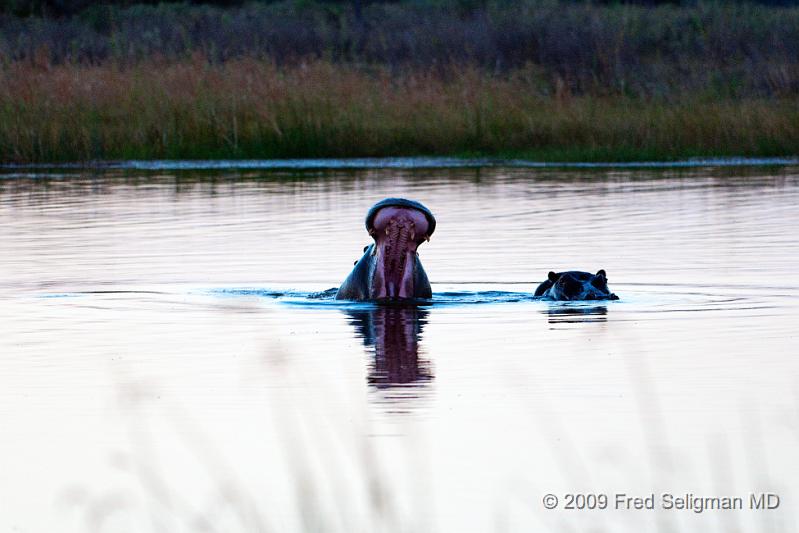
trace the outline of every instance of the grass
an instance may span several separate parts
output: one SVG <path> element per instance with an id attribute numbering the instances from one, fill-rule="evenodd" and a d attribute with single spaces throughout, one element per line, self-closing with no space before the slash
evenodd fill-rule
<path id="1" fill-rule="evenodd" d="M 525 69 L 493 76 L 478 68 L 441 70 L 409 69 L 399 73 L 377 68 L 368 69 L 322 61 L 279 67 L 270 61 L 245 58 L 215 64 L 197 56 L 191 59 L 166 62 L 149 61 L 130 66 L 42 65 L 17 61 L 0 68 L 0 159 L 5 162 L 83 161 L 95 159 L 353 157 L 417 155 L 478 155 L 523 156 L 541 160 L 576 161 L 670 159 L 698 156 L 776 156 L 799 153 L 799 97 L 765 98 L 724 98 L 688 94 L 663 98 L 616 95 L 572 95 L 566 90 L 547 95 L 538 89 L 538 80 Z"/>

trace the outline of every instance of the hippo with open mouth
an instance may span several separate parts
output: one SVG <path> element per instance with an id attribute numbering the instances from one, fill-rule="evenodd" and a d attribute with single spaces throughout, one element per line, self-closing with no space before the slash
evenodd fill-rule
<path id="1" fill-rule="evenodd" d="M 336 299 L 361 300 L 392 300 L 422 298 L 432 298 L 431 286 L 417 254 L 417 247 L 431 236 L 435 230 L 436 222 L 432 212 L 419 202 L 398 198 L 387 198 L 377 203 L 368 211 L 365 221 L 366 229 L 375 241 L 364 249 L 364 254 L 337 291 Z"/>
<path id="2" fill-rule="evenodd" d="M 535 296 L 545 299 L 561 301 L 602 300 L 619 300 L 618 296 L 610 292 L 607 283 L 607 276 L 605 270 L 600 270 L 595 274 L 578 271 L 569 271 L 557 273 L 550 271 L 547 280 L 541 283 L 535 291 Z"/>

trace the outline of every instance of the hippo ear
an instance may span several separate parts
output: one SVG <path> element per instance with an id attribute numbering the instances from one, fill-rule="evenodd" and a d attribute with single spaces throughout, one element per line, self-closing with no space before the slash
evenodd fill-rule
<path id="1" fill-rule="evenodd" d="M 608 278 L 604 269 L 600 269 L 596 274 L 596 276 L 600 276 L 604 278 Z"/>
<path id="2" fill-rule="evenodd" d="M 548 274 L 548 279 L 549 281 L 554 283 L 555 282 L 559 279 L 560 276 L 556 273 L 552 271 L 551 270 Z"/>

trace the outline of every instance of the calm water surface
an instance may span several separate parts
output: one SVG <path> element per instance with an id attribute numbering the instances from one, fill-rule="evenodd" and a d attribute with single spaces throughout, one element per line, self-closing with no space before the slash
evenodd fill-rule
<path id="1" fill-rule="evenodd" d="M 615 531 L 792 532 L 799 528 L 799 363 L 796 346 L 799 305 L 799 167 L 651 169 L 531 169 L 495 166 L 488 168 L 410 169 L 106 169 L 101 171 L 5 169 L 0 180 L 0 532 L 364 531 Z M 336 302 L 326 290 L 339 285 L 369 240 L 362 219 L 372 203 L 389 195 L 422 200 L 438 217 L 437 233 L 419 251 L 435 291 L 433 301 L 414 309 Z M 781 506 L 773 511 L 545 510 L 541 498 L 548 493 L 657 495 L 743 496 L 762 491 L 780 494 Z M 546 303 L 529 296 L 549 270 L 602 269 L 620 300 L 606 303 Z"/>

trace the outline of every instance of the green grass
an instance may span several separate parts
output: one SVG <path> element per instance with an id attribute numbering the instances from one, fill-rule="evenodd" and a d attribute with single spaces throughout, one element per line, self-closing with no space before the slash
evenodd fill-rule
<path id="1" fill-rule="evenodd" d="M 144 62 L 131 66 L 37 65 L 19 62 L 0 67 L 0 159 L 5 162 L 47 162 L 122 159 L 180 158 L 185 159 L 402 156 L 423 155 L 479 155 L 529 158 L 544 161 L 622 161 L 679 159 L 697 156 L 782 156 L 799 154 L 799 97 L 737 98 L 712 95 L 675 94 L 662 98 L 615 95 L 547 95 L 523 76 L 510 73 L 495 76 L 475 67 L 441 73 L 418 69 L 399 73 L 317 61 L 294 66 L 277 67 L 272 62 L 247 58 L 215 64 L 196 58 L 173 62 Z"/>

